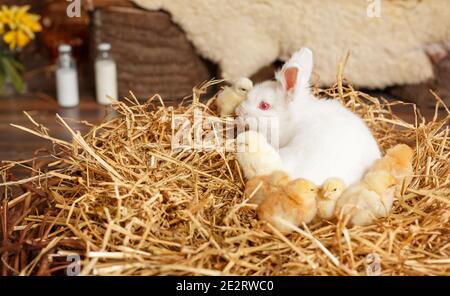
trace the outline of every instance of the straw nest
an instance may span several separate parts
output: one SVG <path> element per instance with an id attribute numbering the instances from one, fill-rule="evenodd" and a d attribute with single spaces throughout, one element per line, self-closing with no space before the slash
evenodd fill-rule
<path id="1" fill-rule="evenodd" d="M 415 148 L 415 175 L 409 187 L 402 190 L 389 217 L 366 227 L 348 227 L 344 221 L 324 222 L 301 226 L 299 231 L 285 236 L 256 220 L 255 206 L 243 198 L 244 181 L 233 152 L 218 150 L 193 150 L 171 151 L 171 118 L 175 113 L 190 116 L 199 109 L 206 114 L 214 114 L 212 98 L 204 105 L 199 98 L 210 84 L 196 88 L 190 100 L 177 107 L 166 107 L 158 95 L 143 104 L 132 98 L 115 104 L 116 117 L 93 128 L 83 136 L 69 127 L 62 118 L 58 118 L 72 136 L 72 143 L 53 138 L 48 130 L 30 117 L 32 128 L 18 127 L 53 142 L 52 151 L 21 162 L 3 162 L 0 169 L 2 194 L 1 211 L 1 264 L 3 274 L 63 274 L 71 262 L 66 256 L 76 254 L 81 257 L 81 274 L 109 275 L 113 274 L 126 275 L 363 275 L 379 271 L 380 275 L 450 275 L 450 243 L 449 128 L 450 112 L 437 97 L 437 103 L 444 115 L 427 122 L 413 104 L 408 104 L 415 115 L 415 123 L 405 122 L 393 113 L 391 108 L 404 102 L 390 102 L 372 97 L 344 84 L 341 76 L 337 84 L 326 90 L 315 90 L 318 94 L 338 99 L 365 119 L 384 150 L 398 143 L 408 143 Z M 16 180 L 10 172 L 15 165 L 30 169 L 30 178 Z"/>

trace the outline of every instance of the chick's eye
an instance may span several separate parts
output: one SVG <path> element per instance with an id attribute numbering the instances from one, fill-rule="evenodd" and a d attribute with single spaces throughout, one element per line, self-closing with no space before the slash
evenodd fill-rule
<path id="1" fill-rule="evenodd" d="M 259 109 L 260 109 L 264 111 L 268 110 L 269 108 L 270 110 L 271 105 L 268 103 L 264 101 L 262 101 L 259 103 L 259 107 L 258 105 Z"/>

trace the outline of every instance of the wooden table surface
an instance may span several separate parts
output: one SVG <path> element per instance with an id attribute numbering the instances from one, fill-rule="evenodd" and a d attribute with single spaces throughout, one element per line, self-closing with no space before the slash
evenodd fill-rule
<path id="1" fill-rule="evenodd" d="M 36 150 L 44 146 L 50 146 L 48 141 L 18 129 L 9 125 L 12 123 L 30 128 L 34 126 L 22 112 L 25 111 L 32 116 L 35 121 L 50 129 L 50 134 L 57 138 L 68 140 L 70 136 L 66 129 L 57 121 L 56 114 L 59 114 L 62 118 L 67 119 L 67 123 L 75 130 L 79 130 L 83 132 L 87 131 L 87 127 L 79 122 L 85 120 L 91 123 L 98 123 L 102 121 L 107 114 L 108 108 L 97 104 L 92 98 L 81 98 L 79 106 L 72 108 L 63 108 L 59 107 L 55 99 L 49 96 L 43 95 L 27 95 L 16 98 L 0 98 L 0 160 L 17 160 L 30 158 Z"/>

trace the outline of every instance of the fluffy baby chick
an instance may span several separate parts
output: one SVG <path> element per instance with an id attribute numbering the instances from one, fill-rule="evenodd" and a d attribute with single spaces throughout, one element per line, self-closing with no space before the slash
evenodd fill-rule
<path id="1" fill-rule="evenodd" d="M 255 176 L 261 176 L 268 175 L 275 171 L 282 169 L 282 161 L 278 152 L 270 145 L 262 134 L 254 131 L 248 131 L 238 135 L 236 141 L 237 151 L 236 156 L 246 178 L 250 179 Z"/>
<path id="2" fill-rule="evenodd" d="M 266 176 L 256 176 L 250 179 L 246 184 L 244 195 L 250 198 L 249 202 L 254 203 L 260 205 L 265 199 L 276 191 L 279 190 L 289 183 L 290 179 L 287 173 L 280 171 L 276 171 L 271 174 Z"/>
<path id="3" fill-rule="evenodd" d="M 343 215 L 351 215 L 350 223 L 354 225 L 370 225 L 375 219 L 387 216 L 392 206 L 394 193 L 395 189 L 396 181 L 388 172 L 384 171 L 368 172 L 362 181 L 352 186 L 346 191 L 344 193 L 337 202 L 336 207 Z"/>
<path id="4" fill-rule="evenodd" d="M 412 162 L 414 151 L 407 145 L 403 144 L 399 144 L 387 150 L 386 155 L 381 159 L 376 162 L 370 171 L 386 171 L 390 173 L 397 181 L 398 184 L 404 181 L 409 184 L 413 170 Z"/>
<path id="5" fill-rule="evenodd" d="M 355 184 L 348 188 L 338 200 L 336 204 L 336 214 L 350 215 L 350 223 L 354 225 L 369 225 L 377 218 L 386 217 L 392 207 L 395 192 L 406 178 L 411 175 L 413 171 L 412 166 L 413 150 L 406 145 L 401 144 L 389 149 L 384 157 L 375 163 L 364 176 L 361 182 Z"/>
<path id="6" fill-rule="evenodd" d="M 337 200 L 342 194 L 346 188 L 345 182 L 338 178 L 330 178 L 325 181 L 319 191 L 317 204 L 318 212 L 318 217 L 325 219 L 331 219 L 334 215 L 335 208 Z"/>
<path id="7" fill-rule="evenodd" d="M 253 87 L 253 83 L 249 78 L 242 77 L 235 82 L 232 86 L 228 86 L 224 87 L 222 91 L 218 95 L 216 99 L 216 104 L 218 108 L 219 116 L 224 117 L 229 116 L 234 114 L 235 110 L 239 105 L 246 98 L 248 91 Z"/>
<path id="8" fill-rule="evenodd" d="M 290 182 L 280 190 L 275 191 L 266 198 L 257 209 L 258 216 L 260 219 L 268 222 L 283 233 L 288 233 L 292 231 L 290 228 L 279 222 L 279 218 L 290 224 L 298 226 L 303 222 L 308 223 L 313 220 L 317 212 L 316 198 L 318 193 L 318 189 L 316 185 L 309 181 L 304 179 L 297 179 Z"/>

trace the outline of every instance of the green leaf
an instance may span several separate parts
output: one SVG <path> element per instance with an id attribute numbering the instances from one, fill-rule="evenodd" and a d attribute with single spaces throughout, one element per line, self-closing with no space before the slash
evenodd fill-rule
<path id="1" fill-rule="evenodd" d="M 14 67 L 19 71 L 24 71 L 24 67 L 22 63 L 18 62 L 16 59 L 12 58 L 9 59 L 9 60 Z"/>
<path id="2" fill-rule="evenodd" d="M 1 61 L 5 71 L 7 78 L 8 76 L 10 77 L 15 89 L 19 92 L 23 92 L 25 87 L 25 84 L 19 72 L 14 66 L 11 62 L 12 59 L 10 58 L 3 57 Z"/>
<path id="3" fill-rule="evenodd" d="M 2 94 L 4 90 L 5 76 L 3 72 L 4 71 L 0 71 L 0 94 Z"/>

